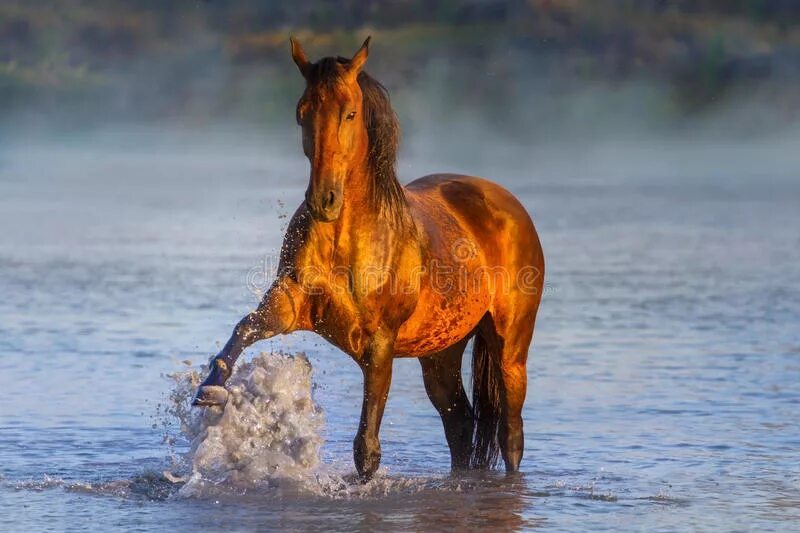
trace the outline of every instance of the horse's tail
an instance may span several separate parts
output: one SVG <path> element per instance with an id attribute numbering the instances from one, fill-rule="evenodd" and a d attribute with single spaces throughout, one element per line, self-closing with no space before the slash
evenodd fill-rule
<path id="1" fill-rule="evenodd" d="M 501 418 L 499 353 L 493 353 L 485 338 L 477 331 L 474 338 L 472 366 L 472 402 L 474 423 L 472 452 L 470 458 L 470 468 L 493 468 L 498 461 L 499 451 L 498 431 Z"/>

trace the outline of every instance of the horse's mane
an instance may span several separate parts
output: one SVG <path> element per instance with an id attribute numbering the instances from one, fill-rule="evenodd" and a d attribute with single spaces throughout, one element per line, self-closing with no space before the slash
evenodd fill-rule
<path id="1" fill-rule="evenodd" d="M 371 183 L 371 197 L 380 211 L 399 222 L 404 222 L 407 204 L 403 188 L 397 179 L 395 167 L 399 145 L 400 133 L 399 123 L 395 113 L 391 106 L 389 95 L 385 87 L 362 70 L 357 79 L 363 95 L 363 114 L 368 134 L 368 166 L 373 179 Z M 351 60 L 341 57 L 326 57 L 313 64 L 306 75 L 309 86 L 328 86 L 338 83 L 341 73 L 339 66 L 348 64 Z"/>

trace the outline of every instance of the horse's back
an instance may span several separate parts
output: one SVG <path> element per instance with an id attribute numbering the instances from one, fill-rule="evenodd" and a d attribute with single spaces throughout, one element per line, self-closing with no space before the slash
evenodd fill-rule
<path id="1" fill-rule="evenodd" d="M 544 261 L 540 242 L 532 220 L 526 209 L 512 193 L 498 184 L 483 178 L 453 174 L 435 174 L 422 177 L 406 185 L 413 215 L 428 233 L 442 230 L 435 223 L 441 216 L 442 209 L 453 216 L 469 234 L 468 239 L 486 255 L 487 266 L 493 267 L 497 266 L 522 268 L 527 267 L 538 268 L 543 275 Z"/>
<path id="2" fill-rule="evenodd" d="M 503 316 L 534 316 L 540 300 L 544 265 L 541 247 L 532 220 L 523 206 L 510 192 L 495 183 L 481 178 L 451 174 L 437 174 L 423 177 L 409 184 L 406 188 L 410 211 L 419 233 L 424 273 L 416 309 L 400 330 L 396 344 L 397 354 L 420 356 L 440 351 L 472 333 L 487 313 Z M 532 331 L 532 317 L 529 326 Z"/>

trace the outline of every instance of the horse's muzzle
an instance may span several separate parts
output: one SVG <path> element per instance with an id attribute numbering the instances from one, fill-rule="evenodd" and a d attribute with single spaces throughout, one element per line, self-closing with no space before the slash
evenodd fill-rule
<path id="1" fill-rule="evenodd" d="M 312 192 L 309 190 L 306 194 L 306 202 L 313 219 L 325 222 L 331 222 L 337 220 L 340 214 L 343 202 L 343 195 L 341 190 L 334 187 L 326 187 Z"/>

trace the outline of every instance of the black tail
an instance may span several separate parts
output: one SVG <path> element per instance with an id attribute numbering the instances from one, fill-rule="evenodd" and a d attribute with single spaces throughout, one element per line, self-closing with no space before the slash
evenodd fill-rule
<path id="1" fill-rule="evenodd" d="M 473 447 L 470 459 L 470 468 L 491 468 L 496 465 L 499 455 L 498 431 L 501 418 L 500 385 L 498 358 L 499 354 L 492 354 L 485 339 L 478 330 L 474 338 L 472 366 L 472 403 L 474 415 Z"/>

